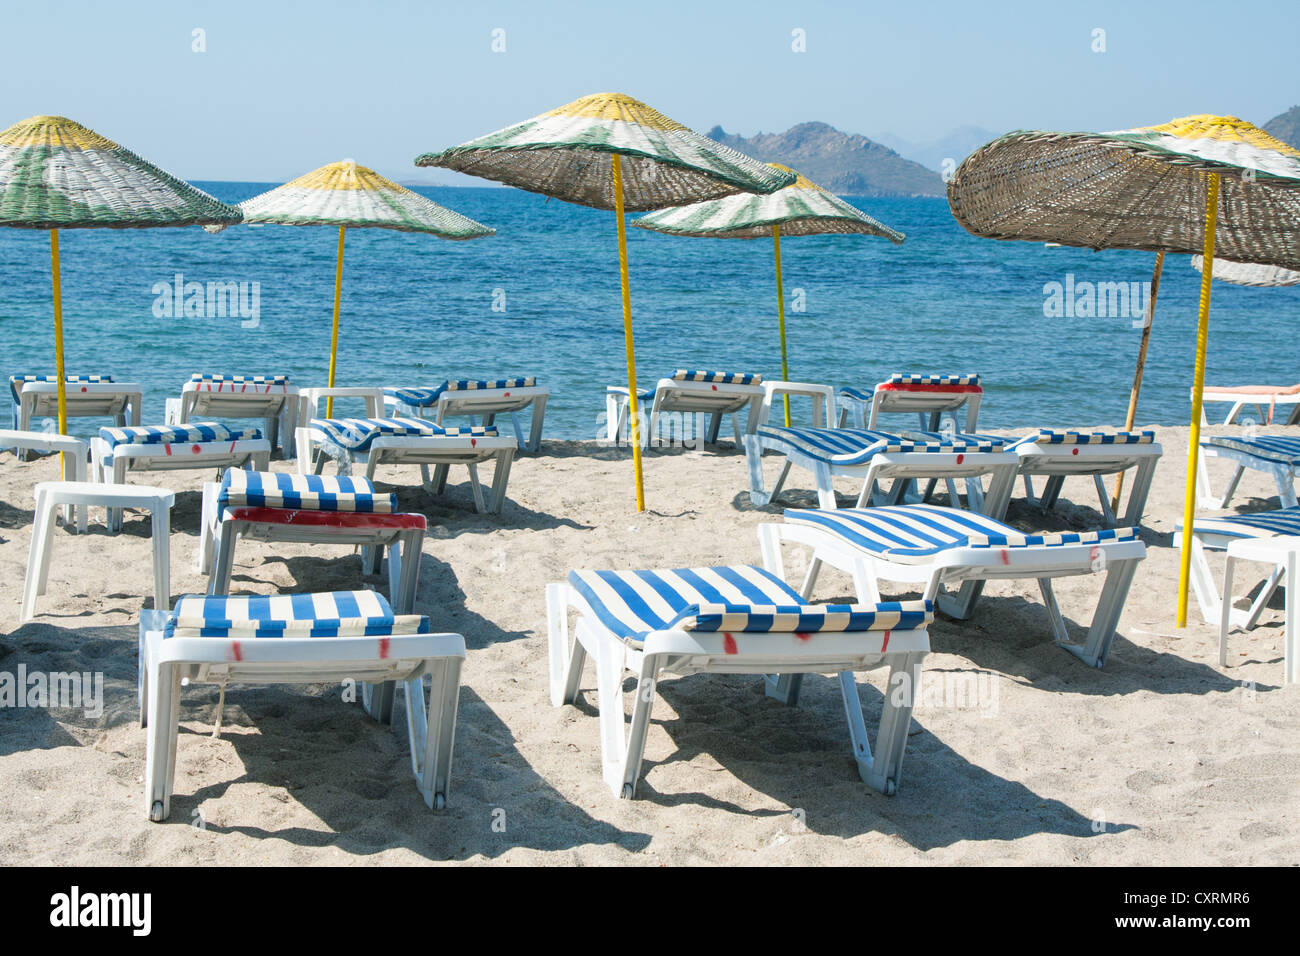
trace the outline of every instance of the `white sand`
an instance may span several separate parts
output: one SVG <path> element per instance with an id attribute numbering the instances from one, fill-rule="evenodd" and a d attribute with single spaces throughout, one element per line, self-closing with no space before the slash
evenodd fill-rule
<path id="1" fill-rule="evenodd" d="M 462 471 L 442 499 L 399 485 L 402 506 L 429 515 L 418 601 L 437 629 L 460 631 L 468 641 L 450 803 L 442 813 L 427 811 L 411 780 L 404 732 L 374 724 L 333 685 L 230 689 L 222 738 L 210 738 L 217 689 L 202 685 L 184 694 L 172 819 L 161 826 L 147 822 L 143 798 L 144 734 L 136 722 L 136 619 L 151 589 L 147 516 L 129 516 L 123 535 L 57 533 L 52 580 L 33 623 L 17 626 L 30 534 L 33 484 L 56 477 L 56 464 L 0 458 L 0 671 L 102 671 L 106 706 L 98 719 L 70 710 L 0 709 L 0 863 L 163 864 L 508 862 L 513 863 L 759 863 L 1294 864 L 1300 860 L 1300 687 L 1282 687 L 1281 600 L 1276 598 L 1258 630 L 1232 634 L 1228 670 L 1217 667 L 1216 630 L 1202 623 L 1193 602 L 1189 628 L 1173 630 L 1178 557 L 1170 542 L 1181 508 L 1187 429 L 1160 429 L 1166 455 L 1158 469 L 1143 536 L 1148 548 L 1105 670 L 1092 670 L 1052 644 L 1034 583 L 990 586 L 972 621 L 938 620 L 925 668 L 930 679 L 981 679 L 996 708 L 921 706 L 915 716 L 898 796 L 887 798 L 861 785 L 849 752 L 838 692 L 831 678 L 811 677 L 796 711 L 765 698 L 758 678 L 699 676 L 661 683 L 637 801 L 614 799 L 600 778 L 593 672 L 579 707 L 552 708 L 547 691 L 543 586 L 573 567 L 685 566 L 759 561 L 754 526 L 780 512 L 747 502 L 744 458 L 735 452 L 650 453 L 645 460 L 649 515 L 633 514 L 628 455 L 586 443 L 549 444 L 543 457 L 517 461 L 503 516 L 476 516 Z M 263 592 L 381 587 L 346 550 L 244 543 L 236 554 L 235 589 Z M 193 571 L 201 484 L 211 473 L 183 472 L 148 479 L 178 491 L 171 544 L 173 594 L 202 592 L 205 582 Z M 1071 479 L 1065 505 L 1053 515 L 1013 502 L 1012 521 L 1029 530 L 1097 527 L 1099 518 L 1089 483 Z M 1059 583 L 1061 604 L 1076 633 L 1090 618 L 1101 580 L 1089 576 Z M 1247 474 L 1237 508 L 1276 505 L 1272 487 L 1258 474 Z M 850 599 L 848 580 L 828 571 L 817 597 Z M 879 692 L 862 691 L 869 722 L 879 713 Z M 381 476 L 415 482 L 414 468 Z M 878 689 L 882 671 L 861 678 Z"/>

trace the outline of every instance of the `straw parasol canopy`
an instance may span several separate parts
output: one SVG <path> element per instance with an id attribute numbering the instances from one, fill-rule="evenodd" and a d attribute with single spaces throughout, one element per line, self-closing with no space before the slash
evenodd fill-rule
<path id="1" fill-rule="evenodd" d="M 31 229 L 164 227 L 234 223 L 240 221 L 240 211 L 169 174 L 116 143 L 63 116 L 33 116 L 0 132 L 0 225 Z"/>
<path id="2" fill-rule="evenodd" d="M 444 167 L 590 207 L 616 211 L 629 389 L 629 413 L 638 511 L 644 510 L 639 421 L 626 252 L 624 210 L 652 210 L 717 198 L 739 192 L 770 193 L 795 181 L 793 174 L 777 170 L 696 133 L 631 97 L 616 93 L 594 93 L 545 114 L 438 153 L 425 153 L 416 158 L 415 165 Z"/>
<path id="3" fill-rule="evenodd" d="M 495 230 L 438 204 L 349 159 L 327 165 L 285 184 L 240 203 L 245 222 L 305 226 L 372 227 L 433 234 L 449 240 L 466 240 L 494 235 Z"/>
<path id="4" fill-rule="evenodd" d="M 634 221 L 636 227 L 678 236 L 751 239 L 769 236 L 773 239 L 783 380 L 789 380 L 780 245 L 781 237 L 827 234 L 857 234 L 883 237 L 900 245 L 906 236 L 879 222 L 790 168 L 779 164 L 768 164 L 774 169 L 795 175 L 794 183 L 767 195 L 741 194 L 658 211 Z M 785 397 L 785 424 L 790 425 L 789 395 Z"/>
<path id="5" fill-rule="evenodd" d="M 1238 285 L 1254 287 L 1273 287 L 1292 286 L 1300 284 L 1300 272 L 1269 265 L 1233 262 L 1215 257 L 1212 274 L 1214 279 Z M 1191 265 L 1196 271 L 1201 272 L 1203 267 L 1203 259 L 1201 255 L 1192 256 Z"/>
<path id="6" fill-rule="evenodd" d="M 391 181 L 349 158 L 320 168 L 239 204 L 245 222 L 301 226 L 338 226 L 334 306 L 328 384 L 332 388 L 335 383 L 345 233 L 348 228 L 380 228 L 432 234 L 448 240 L 466 240 L 495 235 L 495 230 L 453 211 Z M 327 401 L 327 416 L 332 414 L 332 396 Z"/>
<path id="7" fill-rule="evenodd" d="M 948 184 L 948 199 L 954 217 L 972 234 L 1002 239 L 1026 239 L 1099 249 L 1118 248 L 1157 251 L 1157 263 L 1130 404 L 1129 425 L 1135 412 L 1163 253 L 1201 253 L 1211 268 L 1202 275 L 1183 527 L 1193 523 L 1211 281 L 1216 253 L 1236 262 L 1300 269 L 1300 151 L 1237 117 L 1203 114 L 1177 119 L 1163 125 L 1103 133 L 1015 132 L 994 140 L 963 161 Z M 1185 626 L 1192 535 L 1183 535 L 1177 626 Z"/>
<path id="8" fill-rule="evenodd" d="M 67 118 L 59 116 L 34 116 L 0 131 L 0 225 L 21 228 L 50 230 L 59 433 L 66 431 L 65 369 L 63 360 L 61 286 L 58 249 L 59 228 L 134 228 L 232 224 L 243 218 L 239 210 L 174 177 L 111 140 Z"/>
<path id="9" fill-rule="evenodd" d="M 860 234 L 884 237 L 900 245 L 906 236 L 879 222 L 790 168 L 779 164 L 768 164 L 771 168 L 794 174 L 794 183 L 766 195 L 742 194 L 658 211 L 632 222 L 636 227 L 679 236 L 753 239 L 772 236 L 775 229 L 784 237 L 827 234 Z"/>
<path id="10" fill-rule="evenodd" d="M 692 131 L 632 97 L 616 93 L 591 94 L 552 111 L 438 153 L 426 153 L 416 158 L 415 165 L 444 167 L 586 206 L 609 210 L 648 211 L 744 192 L 770 193 L 793 181 L 793 177 Z M 617 198 L 610 155 L 620 156 L 621 200 Z"/>
<path id="11" fill-rule="evenodd" d="M 1203 252 L 1205 211 L 1210 174 L 1220 174 L 1215 255 L 1238 262 L 1260 263 L 1300 270 L 1300 152 L 1244 120 L 1199 114 L 1157 126 L 1106 133 L 1013 132 L 993 141 L 964 160 L 948 183 L 948 199 L 955 219 L 972 234 L 991 238 L 1048 241 L 1094 249 L 1125 249 L 1194 254 Z"/>

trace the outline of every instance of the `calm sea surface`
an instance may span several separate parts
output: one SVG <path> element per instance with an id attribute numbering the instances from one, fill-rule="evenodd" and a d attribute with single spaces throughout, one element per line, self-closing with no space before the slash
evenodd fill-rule
<path id="1" fill-rule="evenodd" d="M 989 427 L 1120 424 L 1125 412 L 1141 328 L 1131 316 L 1044 316 L 1047 283 L 1148 282 L 1153 254 L 1091 251 L 973 238 L 956 224 L 942 199 L 849 199 L 908 237 L 903 246 L 856 236 L 790 238 L 782 244 L 792 380 L 871 385 L 893 371 L 980 372 L 987 388 L 980 421 Z M 510 189 L 421 188 L 429 198 L 498 229 L 497 236 L 465 243 L 375 228 L 347 233 L 338 384 L 435 384 L 447 378 L 533 375 L 552 388 L 546 433 L 553 438 L 595 438 L 605 384 L 626 382 L 614 216 Z M 215 236 L 189 229 L 61 231 L 67 371 L 106 374 L 145 386 L 145 423 L 161 423 L 165 396 L 175 395 L 191 372 L 288 373 L 299 386 L 326 384 L 337 231 L 326 228 L 235 226 Z M 628 228 L 638 381 L 645 386 L 680 366 L 780 374 L 771 242 L 668 237 Z M 1207 379 L 1212 384 L 1300 382 L 1295 332 L 1300 316 L 1300 288 L 1252 289 L 1214 283 Z M 0 228 L 0 373 L 53 372 L 48 236 L 44 232 Z M 1169 256 L 1160 291 L 1138 423 L 1187 423 L 1199 277 L 1185 256 Z M 178 273 L 188 282 L 258 282 L 257 325 L 238 318 L 157 316 L 155 284 L 173 284 Z M 197 185 L 232 204 L 271 188 L 274 184 L 210 182 Z"/>

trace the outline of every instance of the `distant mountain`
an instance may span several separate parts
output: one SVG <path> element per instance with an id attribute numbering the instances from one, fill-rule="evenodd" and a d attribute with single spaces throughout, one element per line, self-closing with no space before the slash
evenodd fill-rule
<path id="1" fill-rule="evenodd" d="M 930 143 L 920 144 L 889 134 L 883 134 L 876 137 L 876 141 L 892 149 L 904 157 L 940 173 L 944 172 L 944 162 L 950 160 L 954 167 L 975 150 L 995 138 L 996 134 L 977 126 L 964 126 L 952 131 L 943 137 Z"/>
<path id="2" fill-rule="evenodd" d="M 867 196 L 943 196 L 945 191 L 944 183 L 936 173 L 900 156 L 893 150 L 860 135 L 841 132 L 825 123 L 807 122 L 795 126 L 783 133 L 761 133 L 748 138 L 726 133 L 722 126 L 715 126 L 707 135 L 711 139 L 766 162 L 778 162 L 796 169 L 818 185 L 840 194 Z"/>
<path id="3" fill-rule="evenodd" d="M 1296 148 L 1300 149 L 1300 106 L 1295 106 L 1285 112 L 1275 117 L 1264 125 L 1263 129 L 1270 134 Z"/>

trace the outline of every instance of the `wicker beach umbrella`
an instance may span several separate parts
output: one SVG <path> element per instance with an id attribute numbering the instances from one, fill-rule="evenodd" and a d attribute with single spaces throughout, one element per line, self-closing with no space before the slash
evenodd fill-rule
<path id="1" fill-rule="evenodd" d="M 1105 133 L 1014 132 L 991 142 L 966 159 L 949 182 L 948 199 L 955 218 L 971 233 L 992 238 L 1049 241 L 1095 249 L 1118 248 L 1157 251 L 1157 282 L 1164 252 L 1202 254 L 1212 268 L 1202 273 L 1183 527 L 1192 527 L 1211 284 L 1216 253 L 1232 261 L 1300 269 L 1300 152 L 1247 122 L 1235 118 L 1199 114 L 1157 126 Z M 1183 535 L 1177 626 L 1185 626 L 1192 535 Z M 1133 413 L 1140 384 L 1140 366 L 1129 406 Z M 1145 354 L 1149 320 L 1141 348 Z"/>
<path id="2" fill-rule="evenodd" d="M 1289 270 L 1276 266 L 1234 262 L 1216 257 L 1213 263 L 1213 279 L 1250 287 L 1276 287 L 1300 285 L 1300 271 Z M 1203 259 L 1201 255 L 1192 256 L 1191 265 L 1196 271 L 1201 272 L 1203 267 Z"/>
<path id="3" fill-rule="evenodd" d="M 777 170 L 698 134 L 628 96 L 609 92 L 589 95 L 550 112 L 439 153 L 422 154 L 415 165 L 445 167 L 578 204 L 616 212 L 629 395 L 630 422 L 638 512 L 644 509 L 639 422 L 626 248 L 624 210 L 643 211 L 713 199 L 739 192 L 770 193 L 793 182 L 794 175 Z"/>
<path id="4" fill-rule="evenodd" d="M 66 405 L 58 231 L 63 228 L 143 228 L 236 223 L 242 218 L 239 210 L 174 177 L 112 141 L 63 116 L 34 116 L 0 131 L 0 225 L 50 231 L 52 288 L 59 434 L 66 431 Z"/>
<path id="5" fill-rule="evenodd" d="M 640 228 L 680 236 L 751 239 L 771 236 L 773 243 L 781 357 L 782 379 L 789 379 L 780 242 L 781 237 L 829 234 L 853 234 L 883 237 L 898 245 L 904 241 L 905 235 L 882 224 L 790 168 L 779 164 L 767 164 L 796 176 L 794 183 L 767 195 L 738 194 L 719 199 L 661 210 L 636 220 L 633 225 Z M 785 399 L 785 424 L 790 425 L 789 395 Z"/>
<path id="6" fill-rule="evenodd" d="M 413 192 L 348 159 L 327 165 L 239 204 L 245 222 L 301 226 L 338 226 L 338 237 L 328 385 L 334 387 L 338 340 L 345 236 L 347 228 L 383 228 L 401 231 L 428 233 L 448 240 L 466 240 L 495 235 L 494 230 Z M 327 415 L 332 415 L 332 396 L 327 402 Z"/>

